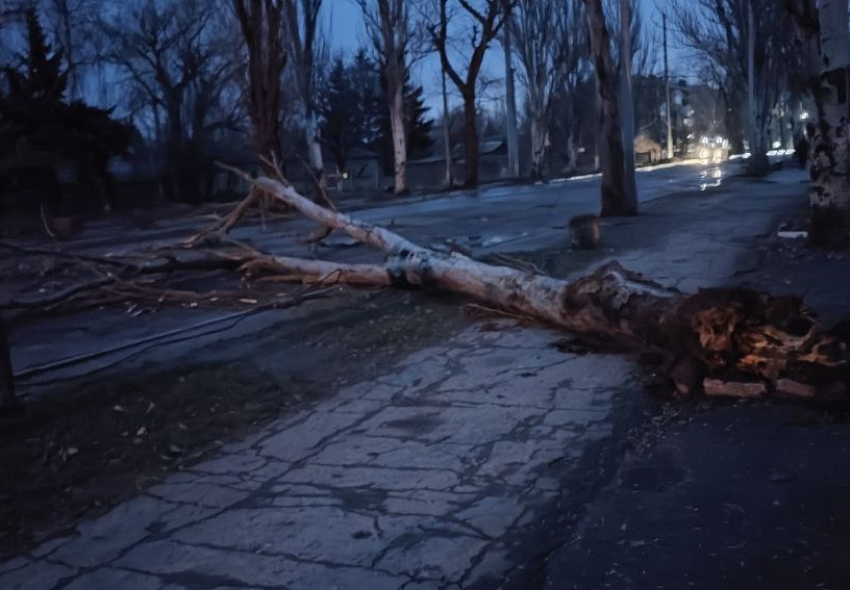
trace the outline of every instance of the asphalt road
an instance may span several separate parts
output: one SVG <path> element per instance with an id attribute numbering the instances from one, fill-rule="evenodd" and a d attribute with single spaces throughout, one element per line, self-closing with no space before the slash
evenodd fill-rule
<path id="1" fill-rule="evenodd" d="M 566 224 L 572 216 L 599 212 L 600 178 L 557 180 L 547 184 L 496 186 L 435 197 L 431 196 L 365 209 L 351 213 L 359 219 L 387 227 L 417 243 L 439 247 L 451 239 L 469 248 L 477 254 L 500 250 L 527 250 L 550 246 L 564 239 Z M 644 203 L 676 193 L 700 192 L 701 188 L 700 165 L 682 164 L 669 167 L 638 172 L 637 179 L 639 202 Z M 310 222 L 297 221 L 264 230 L 257 226 L 239 227 L 233 236 L 254 242 L 260 250 L 291 255 L 304 255 L 304 247 L 297 244 L 296 238 L 309 232 Z M 365 248 L 339 249 L 330 248 L 318 254 L 322 257 L 342 261 L 361 261 L 375 258 Z M 326 241 L 332 246 L 345 246 L 353 244 L 345 236 L 335 235 Z M 728 164 L 724 173 L 730 173 Z"/>
<path id="2" fill-rule="evenodd" d="M 590 177 L 554 180 L 548 183 L 510 185 L 500 184 L 469 190 L 420 195 L 403 199 L 389 198 L 386 204 L 372 202 L 352 206 L 349 213 L 359 219 L 388 227 L 414 242 L 440 247 L 449 238 L 476 251 L 531 249 L 548 246 L 565 237 L 564 229 L 570 217 L 600 211 L 600 178 L 595 175 Z M 91 255 L 122 254 L 177 242 L 193 234 L 210 222 L 197 216 L 185 216 L 172 219 L 160 219 L 149 229 L 134 229 L 130 232 L 116 225 L 114 219 L 87 223 L 85 233 L 62 245 L 68 251 Z M 307 256 L 311 255 L 299 241 L 314 228 L 313 221 L 299 219 L 270 221 L 265 226 L 255 221 L 244 221 L 231 232 L 238 239 L 252 242 L 258 249 L 280 255 Z M 637 171 L 638 198 L 642 204 L 675 193 L 699 192 L 701 188 L 700 166 L 692 163 L 678 163 L 672 165 Z M 365 247 L 348 248 L 354 244 L 341 234 L 334 234 L 315 255 L 341 261 L 374 259 Z M 724 165 L 724 176 L 734 171 L 734 163 Z M 40 238 L 28 245 L 39 247 Z M 716 190 L 721 183 L 706 190 Z M 340 197 L 340 204 L 345 206 L 345 199 Z"/>
<path id="3" fill-rule="evenodd" d="M 599 206 L 599 177 L 532 185 L 492 186 L 476 190 L 418 197 L 352 212 L 357 218 L 383 225 L 420 244 L 445 248 L 447 238 L 461 243 L 480 256 L 499 251 L 514 252 L 556 247 L 567 240 L 566 223 L 573 216 L 597 211 Z M 165 333 L 230 317 L 224 310 L 179 309 L 161 311 L 140 321 L 128 322 L 126 314 L 109 310 L 93 310 L 82 316 L 62 316 L 29 323 L 12 333 L 13 363 L 16 375 L 82 355 L 95 355 L 104 350 L 123 347 L 121 355 L 134 353 L 136 344 Z M 306 219 L 270 222 L 265 228 L 255 223 L 244 223 L 233 231 L 234 237 L 253 243 L 260 250 L 280 255 L 315 257 L 346 262 L 379 261 L 383 256 L 337 232 L 327 240 L 328 245 L 312 252 L 297 241 L 314 229 L 314 224 Z M 137 251 L 173 243 L 191 235 L 209 221 L 193 217 L 159 221 L 152 229 L 127 232 L 113 225 L 96 225 L 75 241 L 62 243 L 67 251 L 92 255 Z M 638 196 L 643 203 L 673 194 L 696 193 L 700 191 L 699 166 L 685 164 L 638 173 Z M 237 323 L 240 330 L 257 330 L 271 320 L 268 312 Z M 87 362 L 68 370 L 51 373 L 64 376 L 84 374 L 92 368 Z M 112 363 L 114 355 L 108 355 L 99 362 Z M 190 348 L 198 344 L 194 339 L 184 344 Z"/>

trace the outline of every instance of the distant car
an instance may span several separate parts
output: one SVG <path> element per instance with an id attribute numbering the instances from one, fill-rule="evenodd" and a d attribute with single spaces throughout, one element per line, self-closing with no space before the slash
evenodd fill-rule
<path id="1" fill-rule="evenodd" d="M 728 140 L 720 136 L 713 137 L 703 136 L 700 141 L 698 152 L 698 156 L 701 162 L 704 166 L 720 164 L 729 159 L 729 144 Z"/>

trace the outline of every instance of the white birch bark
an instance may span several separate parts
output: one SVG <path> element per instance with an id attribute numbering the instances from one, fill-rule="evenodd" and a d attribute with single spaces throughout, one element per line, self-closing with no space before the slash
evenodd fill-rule
<path id="1" fill-rule="evenodd" d="M 406 173 L 407 151 L 406 131 L 404 117 L 403 79 L 395 86 L 390 104 L 389 111 L 394 152 L 394 193 L 399 194 L 407 193 Z"/>
<path id="2" fill-rule="evenodd" d="M 305 126 L 305 137 L 308 148 L 309 165 L 314 173 L 320 181 L 323 179 L 324 171 L 323 157 L 319 140 L 319 133 L 316 112 L 309 112 L 306 117 Z"/>
<path id="3" fill-rule="evenodd" d="M 850 89 L 848 70 L 850 63 L 850 27 L 848 23 L 848 4 L 846 0 L 819 0 L 817 5 L 820 28 L 820 70 L 819 87 L 816 91 L 818 114 L 818 121 L 812 147 L 810 200 L 811 210 L 809 240 L 813 245 L 827 247 L 843 247 L 848 245 L 848 204 L 850 200 L 850 184 L 847 179 L 850 168 L 850 152 L 848 144 L 848 93 Z"/>

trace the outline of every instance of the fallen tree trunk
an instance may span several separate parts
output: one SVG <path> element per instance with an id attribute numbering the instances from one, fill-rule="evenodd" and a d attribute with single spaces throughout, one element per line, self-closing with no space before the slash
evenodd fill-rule
<path id="1" fill-rule="evenodd" d="M 822 331 L 814 315 L 796 297 L 776 297 L 746 289 L 709 289 L 690 295 L 664 287 L 613 262 L 574 283 L 501 266 L 486 264 L 456 252 L 444 253 L 421 247 L 382 227 L 374 226 L 320 206 L 303 197 L 288 184 L 264 176 L 252 180 L 253 187 L 280 200 L 307 217 L 328 227 L 346 232 L 355 239 L 388 254 L 384 265 L 349 265 L 281 257 L 269 257 L 250 262 L 242 269 L 257 272 L 265 269 L 325 284 L 344 283 L 442 289 L 471 296 L 479 302 L 580 334 L 600 336 L 637 348 L 656 352 L 679 392 L 687 395 L 701 389 L 705 380 L 711 380 L 712 392 L 718 392 L 717 382 L 729 384 L 729 396 L 744 390 L 750 397 L 754 388 L 734 386 L 740 382 L 762 383 L 764 392 L 776 391 L 778 381 L 813 385 L 830 397 L 846 391 L 847 344 Z"/>

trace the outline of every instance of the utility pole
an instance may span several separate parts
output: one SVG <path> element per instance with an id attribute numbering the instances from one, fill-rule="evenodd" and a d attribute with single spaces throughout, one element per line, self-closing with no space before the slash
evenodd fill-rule
<path id="1" fill-rule="evenodd" d="M 668 46 L 667 35 L 667 22 L 666 13 L 662 13 L 663 31 L 664 72 L 664 76 L 666 100 L 666 135 L 667 159 L 672 161 L 673 155 L 672 115 L 671 102 L 671 97 L 669 75 Z"/>
<path id="2" fill-rule="evenodd" d="M 445 68 L 441 68 L 442 97 L 443 105 L 443 119 L 444 151 L 446 166 L 445 177 L 444 181 L 447 188 L 453 187 L 453 174 L 452 170 L 453 166 L 450 126 L 450 115 L 448 105 L 448 97 Z"/>
<path id="3" fill-rule="evenodd" d="M 637 202 L 637 192 L 635 178 L 634 140 L 634 109 L 631 73 L 631 0 L 620 0 L 621 48 L 621 82 L 620 95 L 621 133 L 624 155 L 624 191 L 628 195 L 626 201 Z"/>
<path id="4" fill-rule="evenodd" d="M 516 103 L 514 81 L 514 73 L 512 65 L 512 52 L 510 18 L 510 5 L 508 0 L 504 0 L 503 5 L 504 14 L 503 37 L 503 44 L 505 63 L 506 116 L 506 133 L 508 156 L 508 175 L 512 178 L 519 178 L 519 172 L 518 135 L 517 128 Z"/>

